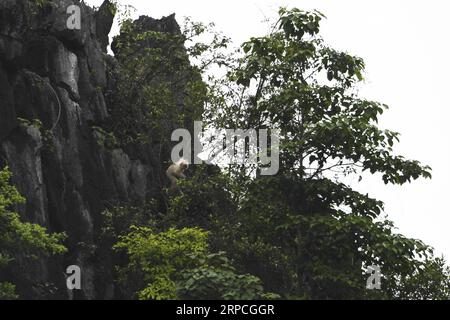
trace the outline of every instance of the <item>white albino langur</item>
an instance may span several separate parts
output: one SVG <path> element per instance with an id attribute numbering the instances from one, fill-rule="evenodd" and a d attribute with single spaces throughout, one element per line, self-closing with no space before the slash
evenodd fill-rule
<path id="1" fill-rule="evenodd" d="M 169 167 L 166 172 L 166 175 L 169 179 L 171 183 L 170 189 L 171 193 L 177 190 L 177 180 L 183 178 L 181 179 L 185 179 L 186 177 L 183 173 L 188 167 L 189 166 L 188 161 L 184 159 L 180 159 L 180 160 L 170 166 Z"/>

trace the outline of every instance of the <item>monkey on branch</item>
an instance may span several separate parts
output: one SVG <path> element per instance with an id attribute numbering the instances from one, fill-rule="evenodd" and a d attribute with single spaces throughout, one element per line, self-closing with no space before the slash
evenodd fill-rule
<path id="1" fill-rule="evenodd" d="M 166 172 L 166 175 L 170 181 L 171 185 L 170 187 L 170 191 L 173 192 L 177 191 L 178 189 L 177 183 L 178 179 L 185 179 L 184 171 L 188 168 L 189 165 L 186 159 L 180 159 L 180 160 L 170 166 L 169 167 Z"/>

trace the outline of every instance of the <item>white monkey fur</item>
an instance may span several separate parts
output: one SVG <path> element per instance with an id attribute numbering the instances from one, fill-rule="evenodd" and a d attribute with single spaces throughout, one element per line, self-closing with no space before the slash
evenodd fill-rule
<path id="1" fill-rule="evenodd" d="M 183 179 L 187 177 L 182 173 L 188 168 L 189 164 L 188 163 L 185 159 L 180 159 L 180 160 L 170 166 L 169 167 L 166 172 L 166 175 L 169 179 L 171 183 L 170 190 L 174 192 L 177 188 L 177 180 L 182 178 Z"/>

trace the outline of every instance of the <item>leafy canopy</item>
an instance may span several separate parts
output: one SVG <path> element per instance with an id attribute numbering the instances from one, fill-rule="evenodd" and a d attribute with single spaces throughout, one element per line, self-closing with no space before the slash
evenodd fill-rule
<path id="1" fill-rule="evenodd" d="M 212 255 L 208 250 L 207 237 L 209 233 L 197 228 L 170 229 L 164 232 L 156 233 L 149 227 L 132 227 L 132 231 L 128 234 L 120 237 L 119 242 L 113 247 L 118 250 L 122 249 L 126 251 L 129 261 L 128 265 L 120 269 L 122 284 L 130 285 L 129 277 L 139 274 L 138 290 L 138 299 L 174 299 L 178 298 L 215 299 L 256 299 L 264 297 L 275 297 L 277 296 L 264 293 L 260 279 L 250 275 L 238 275 L 223 251 Z"/>
<path id="2" fill-rule="evenodd" d="M 395 153 L 393 149 L 400 136 L 397 132 L 379 129 L 378 120 L 388 106 L 357 96 L 357 85 L 363 81 L 364 62 L 361 58 L 330 48 L 320 36 L 320 24 L 324 17 L 321 13 L 282 8 L 271 32 L 267 36 L 250 38 L 238 52 L 223 54 L 228 44 L 227 39 L 214 36 L 211 43 L 191 43 L 187 50 L 191 57 L 170 51 L 174 42 L 168 40 L 172 35 L 161 32 L 143 33 L 133 28 L 122 41 L 124 57 L 121 63 L 126 79 L 121 85 L 142 86 L 133 91 L 123 86 L 128 107 L 117 104 L 118 120 L 114 125 L 129 127 L 133 132 L 112 130 L 133 138 L 154 130 L 152 137 L 170 131 L 170 120 L 160 122 L 158 112 L 164 117 L 163 108 L 173 108 L 172 91 L 158 87 L 162 80 L 165 86 L 176 78 L 167 76 L 172 73 L 179 76 L 191 62 L 206 82 L 196 89 L 196 105 L 204 105 L 203 121 L 218 128 L 276 128 L 281 130 L 280 171 L 276 176 L 263 177 L 247 162 L 221 170 L 212 170 L 210 166 L 195 166 L 187 181 L 179 182 L 182 192 L 168 198 L 153 198 L 151 209 L 144 206 L 127 210 L 112 210 L 111 220 L 117 227 L 114 232 L 119 238 L 115 248 L 126 257 L 127 263 L 119 262 L 119 279 L 125 296 L 146 299 L 182 298 L 201 299 L 205 297 L 226 298 L 265 298 L 326 299 L 448 299 L 450 289 L 449 270 L 442 258 L 435 257 L 432 248 L 420 241 L 397 234 L 392 223 L 383 217 L 383 202 L 356 191 L 342 182 L 342 177 L 367 172 L 380 174 L 383 182 L 401 185 L 421 177 L 431 178 L 430 168 Z M 381 290 L 367 290 L 365 269 L 372 265 L 380 265 L 383 277 Z M 148 41 L 154 44 L 145 56 L 133 55 L 134 42 Z M 197 36 L 210 29 L 200 24 L 192 24 L 183 34 Z M 217 68 L 223 76 L 214 76 L 206 72 L 210 68 Z M 159 70 L 152 81 L 134 81 L 154 76 L 151 70 Z M 180 44 L 193 38 L 176 36 Z M 140 220 L 137 227 L 130 228 L 130 221 Z M 152 121 L 159 122 L 164 126 L 163 132 Z M 180 59 L 168 62 L 169 70 L 162 59 Z M 192 118 L 187 117 L 174 122 L 179 124 Z M 158 97 L 150 90 L 149 85 L 160 93 Z"/>
<path id="3" fill-rule="evenodd" d="M 64 234 L 49 234 L 45 228 L 35 224 L 21 221 L 18 213 L 12 211 L 15 206 L 25 202 L 25 199 L 22 197 L 14 186 L 10 184 L 11 173 L 7 167 L 0 171 L 0 269 L 5 271 L 0 278 L 0 299 L 11 298 L 17 298 L 15 291 L 15 285 L 11 283 L 8 274 L 10 274 L 18 260 L 36 260 L 46 256 L 65 253 L 66 249 L 62 242 L 65 237 Z"/>

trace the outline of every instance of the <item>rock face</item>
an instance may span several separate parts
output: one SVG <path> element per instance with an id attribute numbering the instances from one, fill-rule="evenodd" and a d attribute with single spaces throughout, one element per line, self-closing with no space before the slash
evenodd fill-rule
<path id="1" fill-rule="evenodd" d="M 114 289 L 103 261 L 99 261 L 96 241 L 100 226 L 100 214 L 108 203 L 117 199 L 125 201 L 142 201 L 151 190 L 162 187 L 150 172 L 157 170 L 146 158 L 128 154 L 122 149 L 109 150 L 98 142 L 101 133 L 92 128 L 101 125 L 108 117 L 105 92 L 109 84 L 105 71 L 107 62 L 114 64 L 114 58 L 106 54 L 109 30 L 114 16 L 108 0 L 96 11 L 79 1 L 61 0 L 39 7 L 30 0 L 0 0 L 0 166 L 8 164 L 14 176 L 13 181 L 19 190 L 27 199 L 26 205 L 18 210 L 25 220 L 41 224 L 53 232 L 67 232 L 69 252 L 65 257 L 29 266 L 23 278 L 35 283 L 34 290 L 23 292 L 19 282 L 18 290 L 23 298 L 44 298 L 42 288 L 49 285 L 55 288 L 49 298 L 113 299 Z M 74 294 L 66 291 L 64 273 L 68 265 L 79 265 L 82 270 L 82 289 Z M 173 16 L 160 20 L 148 19 L 149 23 L 141 27 L 159 31 L 179 32 L 179 28 Z M 82 24 L 80 30 L 67 29 L 67 8 L 74 3 L 81 9 Z M 42 125 L 33 124 L 33 119 L 39 119 Z"/>

